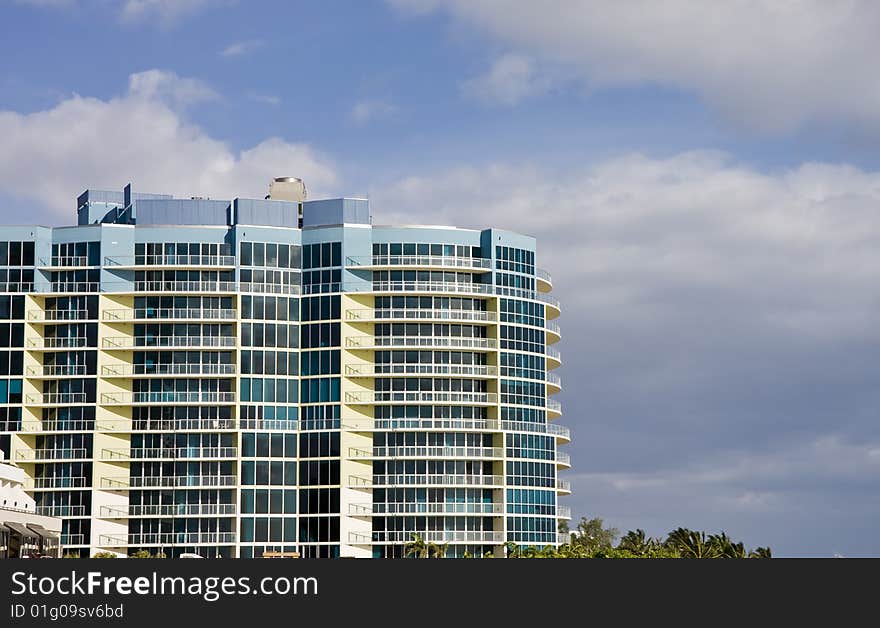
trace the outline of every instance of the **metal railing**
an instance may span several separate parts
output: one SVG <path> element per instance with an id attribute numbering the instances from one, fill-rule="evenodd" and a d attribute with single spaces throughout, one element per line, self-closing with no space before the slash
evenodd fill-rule
<path id="1" fill-rule="evenodd" d="M 557 360 L 555 361 L 561 362 L 561 352 L 557 348 L 550 346 L 545 346 L 545 354 L 547 358 Z"/>
<path id="2" fill-rule="evenodd" d="M 546 401 L 546 405 L 547 411 L 559 414 L 563 413 L 562 412 L 562 407 L 560 402 L 554 399 L 549 399 L 549 397 Z"/>
<path id="3" fill-rule="evenodd" d="M 492 503 L 422 502 L 411 502 L 373 503 L 349 503 L 349 514 L 353 516 L 387 515 L 392 514 L 413 514 L 480 515 L 503 514 L 504 510 L 504 505 L 500 503 Z"/>
<path id="4" fill-rule="evenodd" d="M 60 545 L 64 547 L 72 546 L 85 545 L 84 534 L 80 533 L 61 533 L 59 540 Z"/>
<path id="5" fill-rule="evenodd" d="M 428 403 L 426 402 L 445 403 L 488 404 L 496 404 L 498 398 L 496 393 L 469 392 L 427 391 L 354 391 L 345 393 L 345 403 L 384 403 L 405 402 Z"/>
<path id="6" fill-rule="evenodd" d="M 51 517 L 75 517 L 88 516 L 85 505 L 43 505 L 36 507 L 36 514 Z"/>
<path id="7" fill-rule="evenodd" d="M 490 338 L 460 337 L 414 336 L 350 336 L 345 339 L 345 348 L 360 348 L 365 349 L 395 347 L 426 348 L 455 348 L 478 349 L 495 349 L 496 341 Z"/>
<path id="8" fill-rule="evenodd" d="M 67 449 L 46 449 L 20 450 L 16 451 L 16 460 L 32 460 L 37 461 L 60 460 L 65 460 L 86 459 L 90 457 L 89 451 L 85 448 L 69 448 Z"/>
<path id="9" fill-rule="evenodd" d="M 176 545 L 219 544 L 231 544 L 235 543 L 237 536 L 235 532 L 172 532 L 146 533 L 129 533 L 126 538 L 110 535 L 101 535 L 101 545 L 107 547 L 136 547 L 149 545 L 172 546 Z"/>
<path id="10" fill-rule="evenodd" d="M 559 375 L 551 372 L 546 372 L 546 382 L 550 385 L 561 388 L 561 379 Z"/>
<path id="11" fill-rule="evenodd" d="M 415 308 L 403 309 L 358 309 L 346 310 L 346 320 L 355 321 L 361 320 L 365 321 L 382 320 L 435 320 L 446 321 L 483 322 L 490 323 L 498 320 L 495 312 L 480 310 L 436 309 L 421 309 Z"/>
<path id="12" fill-rule="evenodd" d="M 571 544 L 571 534 L 569 533 L 557 532 L 557 543 L 561 545 L 567 544 Z"/>
<path id="13" fill-rule="evenodd" d="M 151 404 L 201 403 L 235 403 L 235 393 L 229 391 L 225 392 L 209 391 L 181 392 L 171 391 L 173 392 L 114 392 L 101 394 L 101 405 Z"/>
<path id="14" fill-rule="evenodd" d="M 109 489 L 152 487 L 202 487 L 235 486 L 237 482 L 237 477 L 233 475 L 182 475 L 178 476 L 127 476 L 105 477 L 101 478 L 101 486 Z"/>
<path id="15" fill-rule="evenodd" d="M 65 377 L 87 375 L 87 366 L 84 364 L 56 365 L 35 365 L 26 367 L 26 372 L 28 376 L 39 377 Z"/>
<path id="16" fill-rule="evenodd" d="M 571 519 L 571 510 L 569 507 L 561 506 L 557 506 L 556 513 L 559 518 Z"/>
<path id="17" fill-rule="evenodd" d="M 200 459 L 223 458 L 235 458 L 238 450 L 234 447 L 196 447 L 156 448 L 103 448 L 100 457 L 105 460 L 138 460 L 161 459 Z"/>
<path id="18" fill-rule="evenodd" d="M 32 394 L 25 395 L 25 403 L 35 405 L 57 405 L 62 404 L 66 405 L 87 403 L 86 393 L 82 392 L 50 392 L 52 393 Z"/>
<path id="19" fill-rule="evenodd" d="M 422 486 L 503 486 L 503 476 L 497 475 L 440 474 L 388 474 L 386 475 L 373 475 L 370 483 L 374 486 L 388 486 L 407 485 Z M 358 486 L 357 481 L 353 485 Z"/>
<path id="20" fill-rule="evenodd" d="M 49 258 L 40 257 L 38 267 L 73 267 L 98 266 L 98 264 L 91 265 L 87 256 L 53 256 Z"/>
<path id="21" fill-rule="evenodd" d="M 233 293 L 237 291 L 237 283 L 228 281 L 134 281 L 134 291 L 139 292 L 214 292 Z"/>
<path id="22" fill-rule="evenodd" d="M 547 270 L 539 268 L 535 268 L 535 274 L 538 279 L 549 284 L 552 284 L 552 276 Z"/>
<path id="23" fill-rule="evenodd" d="M 46 338 L 28 338 L 26 344 L 28 348 L 58 349 L 88 347 L 88 337 L 48 337 Z"/>
<path id="24" fill-rule="evenodd" d="M 64 419 L 60 420 L 23 420 L 21 423 L 21 431 L 29 433 L 40 432 L 61 431 L 65 432 L 74 431 L 91 431 L 95 430 L 96 424 L 94 420 L 71 420 Z"/>
<path id="25" fill-rule="evenodd" d="M 32 309 L 28 311 L 28 321 L 76 321 L 89 319 L 89 312 L 85 309 L 61 310 L 36 310 Z"/>
<path id="26" fill-rule="evenodd" d="M 235 347 L 236 337 L 216 336 L 190 336 L 176 335 L 174 336 L 137 336 L 103 337 L 102 342 L 102 349 L 158 348 L 167 347 Z"/>
<path id="27" fill-rule="evenodd" d="M 499 447 L 415 446 L 399 446 L 395 447 L 374 447 L 370 449 L 365 449 L 349 447 L 349 458 L 358 459 L 393 458 L 435 458 L 439 459 L 452 458 L 501 458 L 504 454 L 504 449 Z"/>
<path id="28" fill-rule="evenodd" d="M 345 366 L 345 375 L 351 377 L 365 376 L 400 375 L 432 375 L 437 376 L 442 375 L 476 377 L 496 377 L 498 372 L 496 366 L 478 365 L 448 364 L 386 363 L 375 364 L 369 363 L 362 364 L 350 364 Z"/>
<path id="29" fill-rule="evenodd" d="M 436 530 L 418 531 L 418 533 L 425 542 L 438 543 L 481 543 L 502 544 L 505 540 L 504 531 L 484 531 Z M 382 543 L 404 543 L 412 540 L 413 531 L 384 531 L 372 533 L 373 542 Z"/>
<path id="30" fill-rule="evenodd" d="M 217 255 L 191 255 L 159 254 L 158 255 L 118 256 L 105 256 L 104 265 L 109 267 L 118 266 L 142 267 L 165 266 L 194 266 L 217 267 L 234 267 L 236 263 L 235 256 Z"/>
<path id="31" fill-rule="evenodd" d="M 190 320 L 195 319 L 218 320 L 234 320 L 236 316 L 236 310 L 225 308 L 121 308 L 102 311 L 102 319 L 106 321 L 154 320 Z"/>
<path id="32" fill-rule="evenodd" d="M 26 489 L 43 489 L 66 488 L 83 488 L 88 486 L 90 481 L 87 477 L 45 477 L 29 478 L 25 480 L 24 485 Z"/>
<path id="33" fill-rule="evenodd" d="M 561 329 L 559 323 L 554 321 L 545 320 L 545 329 L 550 332 L 558 336 L 561 336 Z"/>
<path id="34" fill-rule="evenodd" d="M 170 517 L 185 516 L 213 516 L 234 515 L 236 511 L 236 504 L 200 503 L 202 504 L 166 504 L 156 505 L 148 504 L 140 505 L 100 506 L 100 517 L 109 518 L 118 518 L 160 516 Z"/>
<path id="35" fill-rule="evenodd" d="M 571 492 L 571 485 L 569 481 L 565 480 L 561 480 L 557 479 L 556 484 L 557 489 L 563 492 Z"/>
<path id="36" fill-rule="evenodd" d="M 415 255 L 374 255 L 370 256 L 346 257 L 346 265 L 351 266 L 411 266 L 434 267 L 452 268 L 491 269 L 491 260 L 484 258 L 449 256 Z"/>
<path id="37" fill-rule="evenodd" d="M 556 462 L 561 465 L 570 466 L 571 464 L 571 459 L 569 454 L 557 451 L 556 456 Z"/>
<path id="38" fill-rule="evenodd" d="M 233 364 L 222 364 L 216 363 L 200 364 L 172 363 L 160 364 L 122 364 L 102 365 L 101 374 L 105 377 L 126 377 L 136 375 L 234 375 L 237 367 Z"/>
<path id="39" fill-rule="evenodd" d="M 440 293 L 457 293 L 487 295 L 495 294 L 495 286 L 490 284 L 469 282 L 442 282 L 420 281 L 373 281 L 371 289 L 366 289 L 372 292 L 392 292 L 396 293 L 405 292 Z"/>

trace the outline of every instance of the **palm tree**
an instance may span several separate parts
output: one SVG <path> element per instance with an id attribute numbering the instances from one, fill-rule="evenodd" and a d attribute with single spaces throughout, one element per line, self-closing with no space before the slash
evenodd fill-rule
<path id="1" fill-rule="evenodd" d="M 714 550 L 719 558 L 745 558 L 746 554 L 743 543 L 734 543 L 723 531 L 719 534 L 713 534 L 708 537 L 708 543 Z"/>
<path id="2" fill-rule="evenodd" d="M 507 541 L 504 545 L 505 546 L 507 558 L 522 558 L 522 550 L 515 542 L 511 541 Z"/>
<path id="3" fill-rule="evenodd" d="M 635 531 L 630 531 L 622 537 L 616 549 L 626 550 L 636 555 L 644 555 L 655 549 L 659 544 L 657 540 L 651 537 L 647 537 L 645 531 L 640 528 Z"/>
<path id="4" fill-rule="evenodd" d="M 759 558 L 768 559 L 772 558 L 772 553 L 770 547 L 756 547 L 753 551 L 749 552 L 748 557 L 751 558 Z"/>
<path id="5" fill-rule="evenodd" d="M 417 533 L 411 533 L 412 540 L 406 543 L 404 550 L 404 557 L 413 556 L 417 558 L 428 558 L 428 547 L 421 535 Z"/>
<path id="6" fill-rule="evenodd" d="M 683 528 L 679 528 L 669 533 L 666 542 L 667 546 L 678 551 L 682 558 L 718 558 L 720 555 L 717 545 L 709 542 L 706 537 L 705 532 L 698 532 Z"/>
<path id="7" fill-rule="evenodd" d="M 445 542 L 442 546 L 435 543 L 431 542 L 427 544 L 427 556 L 431 558 L 445 558 L 448 548 L 449 544 Z"/>

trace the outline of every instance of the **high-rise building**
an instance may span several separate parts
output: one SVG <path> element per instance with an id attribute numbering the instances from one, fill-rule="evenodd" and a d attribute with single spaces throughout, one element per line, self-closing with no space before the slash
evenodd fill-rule
<path id="1" fill-rule="evenodd" d="M 502 554 L 506 541 L 543 546 L 562 542 L 557 526 L 570 515 L 558 502 L 570 489 L 557 473 L 570 465 L 558 446 L 569 441 L 569 431 L 555 422 L 562 412 L 550 394 L 559 391 L 558 302 L 550 296 L 551 277 L 535 265 L 535 238 L 497 229 L 474 230 L 439 226 L 373 226 L 367 199 L 305 200 L 305 188 L 298 179 L 275 179 L 266 199 L 175 199 L 168 195 L 88 190 L 77 198 L 77 226 L 4 226 L 0 254 L 0 446 L 23 471 L 38 513 L 63 518 L 62 551 L 86 556 L 101 551 L 258 558 L 265 552 L 297 552 L 306 557 L 400 557 L 414 532 L 430 543 L 447 544 L 447 556 Z"/>

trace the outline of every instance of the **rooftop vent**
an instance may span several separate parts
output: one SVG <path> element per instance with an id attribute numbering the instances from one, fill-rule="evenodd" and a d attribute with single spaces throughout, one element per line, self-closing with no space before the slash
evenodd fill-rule
<path id="1" fill-rule="evenodd" d="M 307 189 L 302 179 L 294 177 L 276 177 L 269 185 L 269 190 L 268 199 L 302 202 L 307 199 Z"/>

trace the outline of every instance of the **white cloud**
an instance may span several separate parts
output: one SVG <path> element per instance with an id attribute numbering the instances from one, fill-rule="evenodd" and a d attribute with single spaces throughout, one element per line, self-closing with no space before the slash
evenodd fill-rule
<path id="1" fill-rule="evenodd" d="M 357 124 L 365 124 L 370 121 L 391 116 L 397 112 L 397 107 L 387 102 L 380 100 L 360 100 L 351 108 L 350 115 L 351 120 Z"/>
<path id="2" fill-rule="evenodd" d="M 880 173 L 839 164 L 807 163 L 790 170 L 766 175 L 717 152 L 689 152 L 666 158 L 627 155 L 565 172 L 529 163 L 504 163 L 434 172 L 375 187 L 370 194 L 377 224 L 448 224 L 477 228 L 496 226 L 537 236 L 537 264 L 553 273 L 554 294 L 562 301 L 562 423 L 571 427 L 575 495 L 568 501 L 575 513 L 602 515 L 621 527 L 649 527 L 659 535 L 679 525 L 728 530 L 752 545 L 770 543 L 779 553 L 880 553 L 880 542 L 860 542 L 859 522 L 880 518 L 876 499 L 880 436 L 876 423 L 877 392 L 873 374 L 880 343 L 877 308 L 880 297 Z M 834 519 L 848 510 L 862 515 Z"/>
<path id="3" fill-rule="evenodd" d="M 164 23 L 171 23 L 181 18 L 198 12 L 212 6 L 231 4 L 232 0 L 123 0 L 121 11 L 121 18 L 125 21 L 138 21 L 155 17 Z"/>
<path id="4" fill-rule="evenodd" d="M 120 97 L 104 100 L 74 95 L 48 110 L 25 114 L 12 111 L 0 112 L 0 186 L 3 195 L 34 201 L 49 208 L 49 213 L 41 215 L 36 209 L 30 218 L 68 225 L 72 218 L 72 200 L 86 187 L 117 189 L 131 180 L 136 190 L 172 193 L 184 197 L 199 195 L 220 198 L 236 196 L 264 197 L 268 181 L 274 176 L 291 174 L 305 178 L 311 190 L 324 191 L 337 180 L 334 167 L 309 146 L 271 137 L 239 153 L 188 121 L 176 107 L 207 96 L 203 84 L 155 70 L 130 76 L 128 91 Z"/>
<path id="5" fill-rule="evenodd" d="M 508 53 L 496 59 L 486 74 L 467 80 L 462 86 L 463 92 L 468 96 L 489 105 L 513 106 L 528 98 L 544 94 L 552 85 L 553 81 L 546 73 L 538 71 L 535 62 L 530 58 L 521 54 Z"/>
<path id="6" fill-rule="evenodd" d="M 657 83 L 694 92 L 737 122 L 762 130 L 785 131 L 811 121 L 841 121 L 880 127 L 880 79 L 870 60 L 880 57 L 880 4 L 867 0 L 830 3 L 823 0 L 727 2 L 706 2 L 699 0 L 620 2 L 616 0 L 552 0 L 528 3 L 515 0 L 388 0 L 392 5 L 415 14 L 441 9 L 491 35 L 506 46 L 553 63 L 562 63 L 576 69 L 590 87 Z"/>
<path id="7" fill-rule="evenodd" d="M 109 0 L 109 2 L 119 7 L 119 16 L 123 21 L 132 22 L 155 18 L 167 25 L 175 22 L 179 19 L 196 13 L 212 6 L 231 5 L 238 0 Z M 20 4 L 26 4 L 41 8 L 75 7 L 81 5 L 83 0 L 14 0 Z"/>
<path id="8" fill-rule="evenodd" d="M 220 55 L 226 57 L 235 57 L 244 55 L 254 51 L 263 45 L 262 40 L 248 40 L 246 41 L 238 41 L 230 44 L 220 52 Z"/>
<path id="9" fill-rule="evenodd" d="M 250 100 L 264 104 L 274 106 L 280 105 L 282 101 L 281 98 L 275 95 L 255 92 L 248 92 L 247 96 Z"/>

